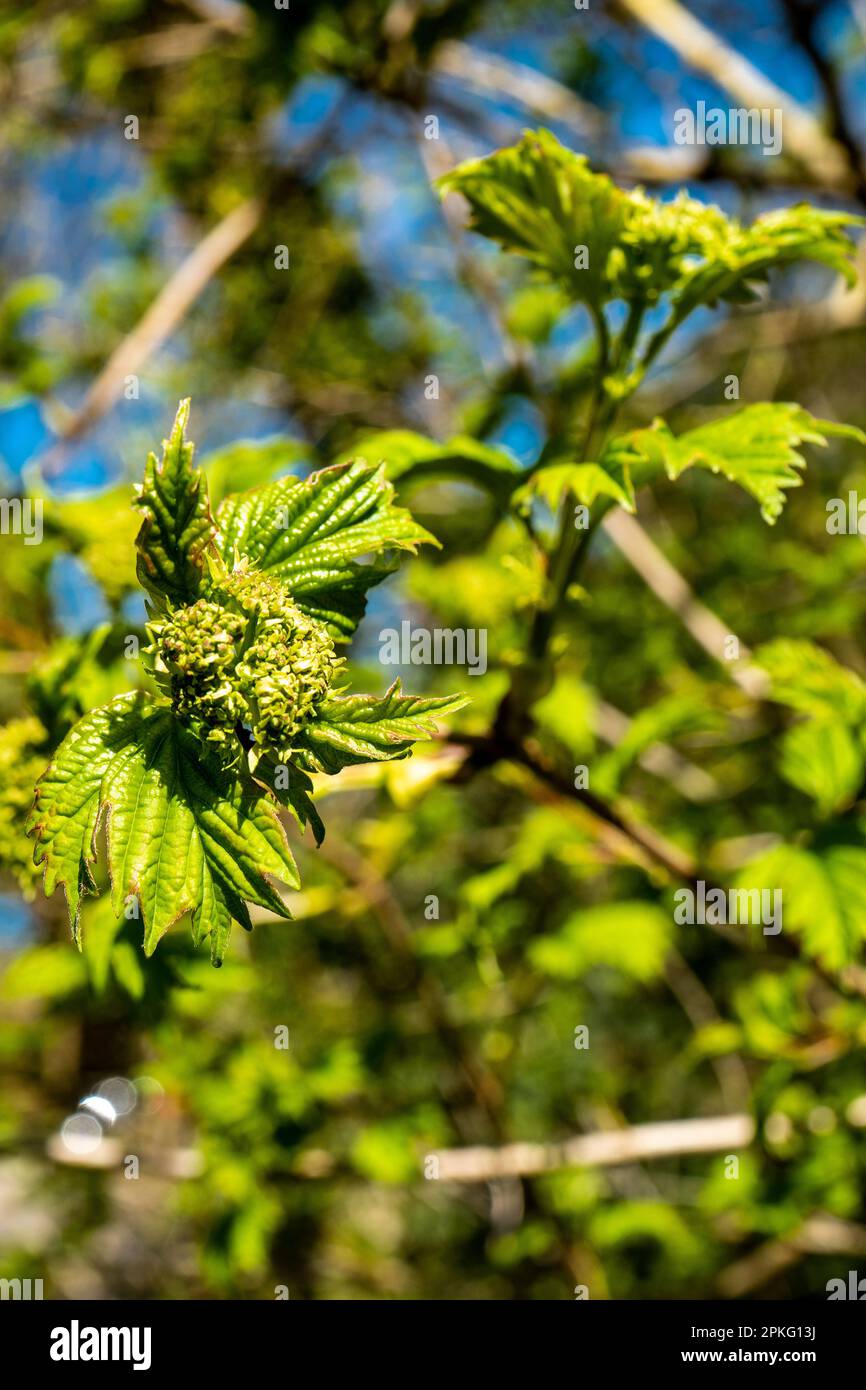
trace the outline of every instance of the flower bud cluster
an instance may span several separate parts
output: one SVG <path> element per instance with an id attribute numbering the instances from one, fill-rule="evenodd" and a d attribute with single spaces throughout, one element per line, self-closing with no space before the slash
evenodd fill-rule
<path id="1" fill-rule="evenodd" d="M 655 303 L 676 284 L 689 264 L 715 254 L 720 254 L 737 230 L 718 208 L 700 203 L 681 192 L 670 204 L 663 204 L 638 189 L 628 195 L 626 202 L 626 222 L 620 237 L 620 244 L 610 252 L 606 269 L 613 291 L 623 299 Z"/>
<path id="2" fill-rule="evenodd" d="M 325 628 L 300 611 L 279 582 L 245 569 L 221 576 L 204 597 L 152 626 L 157 675 L 164 680 L 178 715 L 196 726 L 208 742 L 219 744 L 230 741 L 238 724 L 246 726 L 258 746 L 284 748 L 326 695 L 342 663 Z"/>

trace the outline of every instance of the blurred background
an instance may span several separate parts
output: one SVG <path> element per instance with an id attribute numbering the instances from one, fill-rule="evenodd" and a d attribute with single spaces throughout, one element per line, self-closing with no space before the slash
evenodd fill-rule
<path id="1" fill-rule="evenodd" d="M 85 908 L 83 956 L 70 945 L 61 894 L 45 902 L 20 828 L 48 754 L 79 715 L 137 680 L 123 644 L 145 618 L 134 575 L 131 487 L 185 395 L 193 398 L 191 431 L 215 495 L 331 462 L 380 430 L 468 436 L 530 467 L 564 428 L 585 383 L 588 326 L 582 312 L 463 227 L 460 209 L 430 189 L 436 175 L 542 124 L 619 181 L 670 197 L 681 187 L 743 219 L 794 202 L 866 212 L 866 5 L 789 0 L 713 3 L 484 0 L 292 0 L 290 10 L 262 0 L 0 0 L 0 462 L 4 492 L 45 499 L 43 543 L 3 535 L 0 554 L 0 1278 L 42 1278 L 51 1298 L 522 1299 L 815 1296 L 866 1258 L 866 1004 L 798 961 L 739 951 L 700 928 L 673 928 L 670 877 L 553 784 L 509 763 L 465 769 L 465 740 L 487 729 L 521 649 L 542 578 L 526 533 L 469 483 L 429 483 L 405 499 L 443 543 L 377 588 L 350 655 L 358 687 L 381 692 L 396 673 L 378 663 L 378 632 L 401 621 L 487 629 L 489 672 L 412 667 L 412 689 L 472 694 L 453 737 L 392 766 L 346 771 L 326 787 L 324 847 L 290 829 L 304 884 L 289 924 L 260 918 L 251 938 L 238 931 L 219 972 L 179 925 L 146 963 L 136 922 L 116 923 L 102 899 Z M 866 566 L 861 536 L 828 536 L 824 501 L 865 485 L 862 450 L 838 445 L 816 457 L 773 533 L 750 498 L 708 476 L 654 488 L 640 503 L 649 552 L 602 535 L 560 644 L 556 681 L 535 717 L 557 766 L 592 765 L 595 787 L 666 835 L 689 862 L 728 874 L 774 843 L 813 832 L 815 801 L 776 765 L 777 714 L 755 707 L 701 641 L 713 616 L 750 646 L 781 636 L 814 639 L 865 675 Z M 722 412 L 731 373 L 743 401 L 795 400 L 828 419 L 866 426 L 863 362 L 866 298 L 819 267 L 779 275 L 756 308 L 699 314 L 672 343 L 630 410 L 635 424 L 663 411 L 678 430 Z M 786 142 L 776 159 L 748 147 L 675 145 L 674 111 L 697 103 L 783 107 Z M 522 1141 L 543 1145 L 540 1174 L 498 1172 L 481 1154 L 468 1182 L 429 1162 L 439 1152 Z M 707 1151 L 661 1150 L 647 1125 L 703 1119 Z M 866 854 L 833 910 L 862 939 Z M 607 1137 L 601 1151 L 564 1164 L 549 1147 L 574 1135 Z M 701 601 L 697 609 L 664 598 L 664 562 Z M 641 1131 L 646 1156 L 630 1158 L 627 1135 Z"/>

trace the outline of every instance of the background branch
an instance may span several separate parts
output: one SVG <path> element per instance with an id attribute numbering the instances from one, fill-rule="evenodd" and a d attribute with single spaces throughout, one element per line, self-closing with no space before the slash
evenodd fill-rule
<path id="1" fill-rule="evenodd" d="M 610 1166 L 676 1155 L 732 1151 L 750 1145 L 755 1133 L 754 1121 L 748 1114 L 733 1114 L 714 1117 L 641 1125 L 624 1129 L 577 1136 L 555 1143 L 545 1144 L 518 1142 L 495 1148 L 477 1146 L 458 1150 L 441 1150 L 436 1153 L 438 1180 L 467 1183 L 486 1182 L 496 1178 L 535 1175 L 569 1167 Z"/>

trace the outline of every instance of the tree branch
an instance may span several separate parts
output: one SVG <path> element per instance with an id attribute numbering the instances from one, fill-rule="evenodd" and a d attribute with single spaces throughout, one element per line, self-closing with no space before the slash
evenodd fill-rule
<path id="1" fill-rule="evenodd" d="M 768 680 L 761 670 L 749 664 L 750 653 L 748 647 L 737 638 L 740 657 L 736 662 L 725 659 L 725 646 L 732 634 L 722 621 L 698 599 L 686 581 L 668 560 L 636 519 L 618 507 L 605 516 L 602 525 L 614 543 L 656 596 L 676 615 L 696 642 L 715 660 L 722 664 L 739 687 L 752 698 L 760 699 L 768 690 Z"/>
<path id="2" fill-rule="evenodd" d="M 498 1148 L 481 1146 L 437 1151 L 435 1170 L 440 1181 L 475 1183 L 506 1177 L 531 1176 L 570 1167 L 611 1166 L 676 1155 L 732 1151 L 749 1145 L 755 1136 L 755 1123 L 750 1115 L 743 1113 L 714 1117 L 655 1123 L 573 1137 L 557 1143 L 516 1142 Z"/>
<path id="3" fill-rule="evenodd" d="M 121 393 L 127 376 L 135 374 L 180 324 L 188 310 L 217 272 L 254 232 L 262 216 L 263 206 L 257 199 L 250 199 L 234 209 L 207 233 L 176 270 L 133 329 L 118 345 L 89 389 L 81 405 L 66 423 L 62 433 L 64 442 L 78 437 L 109 409 Z"/>
<path id="4" fill-rule="evenodd" d="M 619 6 L 670 47 L 695 70 L 703 73 L 738 102 L 749 108 L 781 108 L 784 113 L 784 137 L 787 150 L 804 166 L 818 185 L 852 189 L 856 183 L 846 151 L 825 133 L 816 117 L 775 84 L 675 0 L 618 0 Z"/>

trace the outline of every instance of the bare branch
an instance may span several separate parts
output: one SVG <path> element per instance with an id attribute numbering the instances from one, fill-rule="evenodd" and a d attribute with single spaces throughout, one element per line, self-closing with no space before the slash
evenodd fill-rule
<path id="1" fill-rule="evenodd" d="M 121 393 L 127 376 L 135 374 L 180 324 L 188 310 L 217 272 L 252 234 L 258 225 L 262 214 L 262 204 L 255 198 L 236 207 L 204 237 L 176 270 L 134 328 L 118 345 L 89 389 L 80 407 L 66 423 L 62 432 L 63 440 L 70 440 L 80 435 L 109 409 Z"/>
<path id="2" fill-rule="evenodd" d="M 753 1118 L 745 1113 L 649 1124 L 578 1136 L 556 1143 L 517 1142 L 500 1147 L 476 1147 L 440 1151 L 434 1155 L 438 1180 L 475 1183 L 506 1177 L 530 1176 L 570 1167 L 610 1166 L 675 1155 L 729 1151 L 750 1145 L 756 1132 Z"/>
<path id="3" fill-rule="evenodd" d="M 719 783 L 701 768 L 684 757 L 675 749 L 663 742 L 653 742 L 638 755 L 637 762 L 643 769 L 659 779 L 672 783 L 686 799 L 698 804 L 720 799 L 723 794 Z M 620 710 L 599 699 L 594 708 L 593 725 L 596 734 L 606 743 L 615 747 L 626 737 L 633 721 Z"/>
<path id="4" fill-rule="evenodd" d="M 738 1298 L 747 1295 L 810 1254 L 825 1254 L 866 1255 L 866 1229 L 824 1213 L 814 1213 L 787 1237 L 768 1241 L 724 1270 L 718 1280 L 718 1292 L 724 1298 Z"/>
<path id="5" fill-rule="evenodd" d="M 817 118 L 769 79 L 675 0 L 619 0 L 619 6 L 667 44 L 696 71 L 703 73 L 738 102 L 749 108 L 781 108 L 784 113 L 785 144 L 788 152 L 805 166 L 814 180 L 822 186 L 853 187 L 855 180 L 846 151 L 825 133 Z"/>
<path id="6" fill-rule="evenodd" d="M 476 92 L 499 99 L 508 98 L 513 99 L 534 115 L 570 125 L 584 134 L 593 135 L 600 133 L 603 123 L 601 112 L 577 96 L 561 83 L 530 66 L 489 53 L 483 53 L 461 41 L 445 41 L 436 48 L 432 74 L 456 78 Z"/>
<path id="7" fill-rule="evenodd" d="M 636 520 L 621 509 L 617 508 L 609 512 L 602 523 L 607 533 L 649 587 L 680 620 L 694 639 L 711 657 L 722 664 L 742 690 L 753 698 L 761 698 L 767 691 L 767 678 L 759 669 L 749 664 L 750 653 L 745 644 L 739 643 L 740 658 L 737 662 L 725 660 L 725 646 L 733 634 L 710 609 L 698 599 L 686 581 L 664 555 Z"/>

